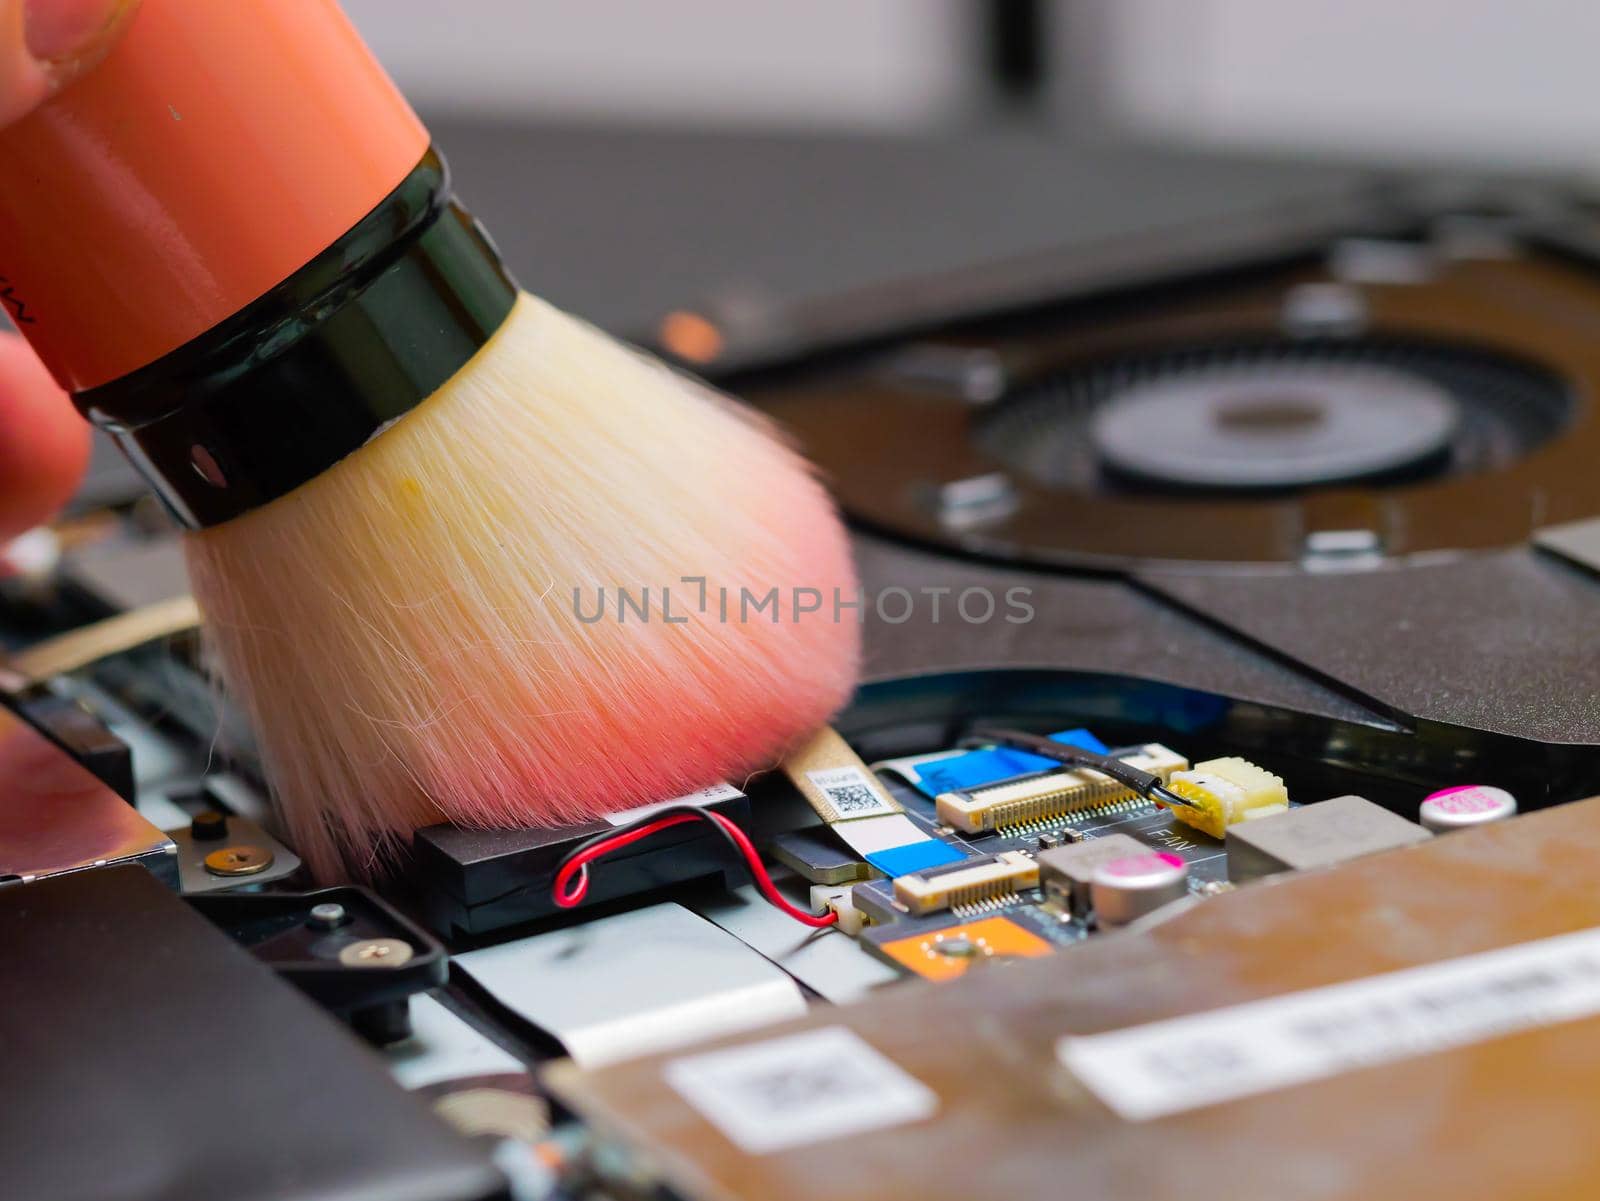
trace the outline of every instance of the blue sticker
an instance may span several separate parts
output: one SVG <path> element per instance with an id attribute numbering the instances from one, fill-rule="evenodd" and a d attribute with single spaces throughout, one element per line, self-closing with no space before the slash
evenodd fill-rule
<path id="1" fill-rule="evenodd" d="M 933 799 L 942 793 L 971 788 L 1024 775 L 1061 768 L 1061 764 L 1055 760 L 1017 749 L 1002 747 L 977 751 L 927 764 L 919 769 L 918 790 Z M 1079 728 L 1056 733 L 1049 736 L 1054 741 L 1104 754 L 1109 750 L 1092 732 Z"/>
<path id="2" fill-rule="evenodd" d="M 926 839 L 921 841 L 870 853 L 866 856 L 868 863 L 891 878 L 966 859 L 967 855 L 949 844 L 936 839 Z"/>

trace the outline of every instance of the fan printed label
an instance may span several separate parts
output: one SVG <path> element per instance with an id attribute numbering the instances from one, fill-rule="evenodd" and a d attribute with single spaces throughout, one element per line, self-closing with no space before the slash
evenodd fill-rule
<path id="1" fill-rule="evenodd" d="M 718 1130 L 747 1154 L 763 1154 L 928 1118 L 939 1108 L 936 1094 L 848 1028 L 835 1026 L 669 1061 L 663 1069 L 664 1080 Z"/>
<path id="2" fill-rule="evenodd" d="M 886 795 L 877 781 L 860 768 L 851 766 L 847 767 L 807 771 L 806 778 L 821 794 L 836 815 L 832 820 L 843 820 L 901 812 L 900 806 Z"/>
<path id="3" fill-rule="evenodd" d="M 1061 1062 L 1116 1113 L 1130 1121 L 1148 1120 L 1328 1077 L 1343 1072 L 1466 1045 L 1525 1030 L 1600 1014 L 1600 929 L 1591 929 L 1434 964 L 1103 1034 L 1062 1038 L 1056 1047 Z"/>

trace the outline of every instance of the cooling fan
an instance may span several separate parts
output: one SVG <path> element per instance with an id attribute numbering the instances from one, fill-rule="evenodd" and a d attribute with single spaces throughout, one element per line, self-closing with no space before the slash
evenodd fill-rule
<path id="1" fill-rule="evenodd" d="M 914 541 L 1017 562 L 1117 570 L 1187 562 L 1314 563 L 1330 548 L 1383 558 L 1517 545 L 1543 526 L 1600 514 L 1600 436 L 1590 402 L 1600 379 L 1600 293 L 1586 264 L 1543 249 L 1476 258 L 1435 256 L 1422 277 L 1375 283 L 1340 279 L 1324 262 L 1288 261 L 1200 288 L 1181 282 L 999 326 L 974 325 L 835 368 L 826 376 L 778 387 L 763 398 L 800 436 L 831 477 L 846 507 L 864 526 Z M 982 356 L 989 369 L 985 388 L 931 387 L 924 364 L 937 353 Z M 1338 322 L 1299 321 L 1307 293 L 1340 296 Z"/>
<path id="2" fill-rule="evenodd" d="M 1398 339 L 1299 340 L 1276 337 L 1138 351 L 1057 371 L 1015 387 L 973 427 L 974 440 L 1009 470 L 1046 487 L 1090 496 L 1204 490 L 1218 494 L 1283 492 L 1344 484 L 1388 485 L 1503 469 L 1561 434 L 1570 424 L 1577 406 L 1561 378 L 1529 362 L 1465 347 Z"/>

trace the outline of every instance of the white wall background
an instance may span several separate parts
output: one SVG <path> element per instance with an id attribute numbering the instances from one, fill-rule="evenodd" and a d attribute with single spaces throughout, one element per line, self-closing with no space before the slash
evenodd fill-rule
<path id="1" fill-rule="evenodd" d="M 1430 158 L 1527 166 L 1600 165 L 1600 0 L 1050 0 L 1058 84 L 1053 119 L 1064 131 L 1088 120 L 1174 141 L 1406 161 Z M 899 131 L 970 121 L 983 110 L 977 6 L 972 0 L 343 0 L 347 9 L 404 88 L 426 111 L 723 126 Z"/>
<path id="2" fill-rule="evenodd" d="M 971 10 L 964 0 L 344 0 L 344 7 L 415 104 L 430 111 L 528 115 L 555 118 L 622 118 L 632 121 L 865 129 L 906 128 L 936 121 L 968 99 L 972 85 Z"/>
<path id="3" fill-rule="evenodd" d="M 1091 75 L 1104 110 L 1126 126 L 1183 140 L 1411 160 L 1419 156 L 1525 165 L 1600 166 L 1600 3 L 1595 0 L 1089 0 L 1078 6 L 1080 39 L 1072 51 L 1080 75 Z"/>

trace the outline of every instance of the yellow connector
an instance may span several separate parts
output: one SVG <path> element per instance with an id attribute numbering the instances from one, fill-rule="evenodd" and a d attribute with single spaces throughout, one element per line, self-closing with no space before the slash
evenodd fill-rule
<path id="1" fill-rule="evenodd" d="M 1176 794 L 1195 803 L 1199 808 L 1171 807 L 1177 820 L 1195 827 L 1219 839 L 1224 837 L 1227 826 L 1287 810 L 1289 799 L 1282 778 L 1242 758 L 1225 757 L 1196 764 L 1193 770 L 1173 772 L 1167 786 Z"/>

